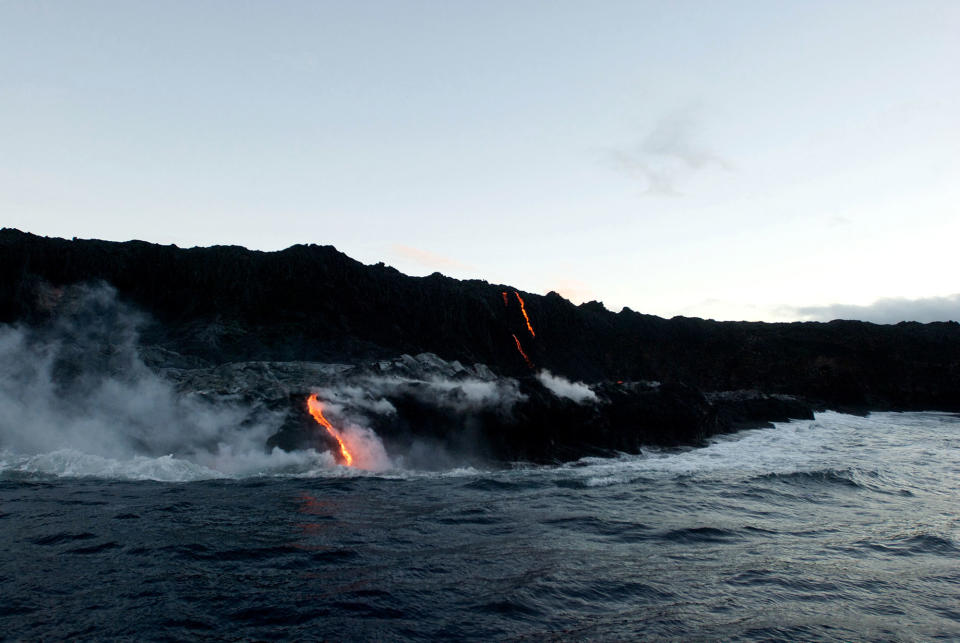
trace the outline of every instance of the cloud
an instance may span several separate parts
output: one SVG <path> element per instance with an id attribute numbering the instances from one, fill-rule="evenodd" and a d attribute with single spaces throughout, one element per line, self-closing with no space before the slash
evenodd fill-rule
<path id="1" fill-rule="evenodd" d="M 610 159 L 616 168 L 645 184 L 645 194 L 665 196 L 677 196 L 681 194 L 677 186 L 694 173 L 714 167 L 726 170 L 731 169 L 731 164 L 697 140 L 699 121 L 694 110 L 688 108 L 671 113 L 660 119 L 636 147 L 628 149 L 612 150 Z"/>
<path id="2" fill-rule="evenodd" d="M 73 286 L 60 290 L 51 321 L 36 327 L 0 325 L 0 471 L 13 469 L 22 472 L 179 480 L 257 474 L 267 471 L 284 470 L 293 465 L 309 468 L 324 460 L 316 452 L 293 454 L 265 450 L 266 441 L 282 424 L 283 416 L 260 405 L 246 405 L 233 398 L 214 399 L 201 394 L 179 392 L 174 384 L 149 369 L 138 354 L 138 329 L 144 318 L 118 301 L 114 288 L 103 284 Z"/>
<path id="3" fill-rule="evenodd" d="M 960 292 L 952 295 L 914 299 L 902 298 L 882 298 L 869 305 L 833 304 L 825 306 L 812 306 L 795 308 L 792 310 L 804 320 L 827 321 L 835 319 L 854 319 L 883 324 L 891 324 L 903 321 L 914 321 L 923 322 L 960 320 Z"/>
<path id="4" fill-rule="evenodd" d="M 596 402 L 598 399 L 595 393 L 585 384 L 581 382 L 572 382 L 560 376 L 555 376 L 547 370 L 542 370 L 536 375 L 542 385 L 558 397 L 570 399 L 578 404 L 582 404 L 587 401 Z"/>
<path id="5" fill-rule="evenodd" d="M 489 381 L 468 377 L 460 379 L 452 379 L 437 375 L 419 377 L 381 376 L 369 376 L 347 381 L 340 381 L 330 386 L 319 387 L 315 390 L 337 412 L 354 421 L 363 422 L 367 413 L 378 415 L 393 415 L 397 410 L 388 398 L 410 395 L 429 405 L 462 413 L 486 409 L 498 409 L 507 411 L 517 402 L 524 400 L 526 396 L 520 393 L 517 381 L 511 378 L 500 378 Z"/>
<path id="6" fill-rule="evenodd" d="M 468 265 L 447 257 L 422 249 L 402 244 L 393 244 L 390 251 L 395 255 L 414 262 L 427 268 L 436 270 L 441 269 L 452 270 L 473 271 L 472 267 Z"/>

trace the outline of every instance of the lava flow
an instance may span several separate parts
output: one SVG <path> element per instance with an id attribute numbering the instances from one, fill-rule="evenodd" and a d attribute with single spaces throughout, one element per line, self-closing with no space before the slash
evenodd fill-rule
<path id="1" fill-rule="evenodd" d="M 515 291 L 515 294 L 519 302 L 521 309 L 521 311 L 525 319 L 527 327 L 532 337 L 536 336 L 531 324 L 530 320 L 526 311 L 524 301 L 520 295 L 519 292 Z"/>
<path id="2" fill-rule="evenodd" d="M 508 307 L 509 303 L 507 291 L 503 291 L 502 294 L 504 305 L 506 307 Z"/>
<path id="3" fill-rule="evenodd" d="M 330 423 L 324 416 L 322 412 L 322 403 L 318 401 L 316 394 L 311 394 L 307 402 L 308 410 L 317 423 L 323 426 L 332 437 L 336 440 L 339 445 L 341 454 L 346 465 L 351 467 L 353 462 L 353 457 L 347 448 L 345 443 L 339 432 Z"/>
<path id="4" fill-rule="evenodd" d="M 519 340 L 515 334 L 512 334 L 513 338 L 515 341 L 517 349 L 525 361 L 529 368 L 533 369 L 534 367 L 531 361 L 526 354 L 523 349 Z"/>

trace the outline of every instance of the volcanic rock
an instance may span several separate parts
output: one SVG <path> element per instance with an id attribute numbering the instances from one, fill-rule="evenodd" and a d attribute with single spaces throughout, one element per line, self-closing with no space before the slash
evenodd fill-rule
<path id="1" fill-rule="evenodd" d="M 72 284 L 105 282 L 121 300 L 145 314 L 139 338 L 143 362 L 185 391 L 256 398 L 277 408 L 292 407 L 291 420 L 274 441 L 291 447 L 297 444 L 304 396 L 320 387 L 334 388 L 346 381 L 392 383 L 380 397 L 395 413 L 365 413 L 372 427 L 399 447 L 417 440 L 433 441 L 450 450 L 471 442 L 494 458 L 545 461 L 613 451 L 635 451 L 643 444 L 691 444 L 717 433 L 792 418 L 811 417 L 813 407 L 847 410 L 960 410 L 960 323 L 880 325 L 856 321 L 786 323 L 726 322 L 678 317 L 669 320 L 624 309 L 614 314 L 597 302 L 576 306 L 558 295 L 521 293 L 533 331 L 528 328 L 513 288 L 476 280 L 460 281 L 437 274 L 410 278 L 383 264 L 364 266 L 329 246 L 299 245 L 274 253 L 223 246 L 184 249 L 147 243 L 45 238 L 6 228 L 0 232 L 0 322 L 42 326 L 63 308 Z M 533 375 L 541 369 L 591 385 L 598 401 L 579 404 L 551 393 Z M 512 403 L 471 405 L 472 397 L 489 389 Z"/>

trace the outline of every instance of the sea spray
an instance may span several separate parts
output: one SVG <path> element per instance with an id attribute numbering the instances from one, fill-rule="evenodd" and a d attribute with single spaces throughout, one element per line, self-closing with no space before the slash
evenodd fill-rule
<path id="1" fill-rule="evenodd" d="M 279 428 L 284 415 L 258 404 L 248 404 L 233 396 L 212 397 L 180 390 L 146 366 L 137 352 L 138 329 L 145 319 L 117 300 L 114 290 L 103 284 L 74 286 L 59 293 L 50 320 L 34 326 L 0 326 L 0 445 L 7 468 L 67 475 L 112 475 L 127 466 L 132 476 L 171 479 L 310 470 L 321 464 L 333 465 L 330 458 L 308 449 L 295 454 L 265 447 L 266 441 Z"/>

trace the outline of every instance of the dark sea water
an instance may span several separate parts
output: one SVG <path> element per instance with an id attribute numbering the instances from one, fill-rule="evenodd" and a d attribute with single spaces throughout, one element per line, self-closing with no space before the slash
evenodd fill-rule
<path id="1" fill-rule="evenodd" d="M 116 461 L 63 452 L 30 456 L 0 455 L 0 637 L 11 639 L 256 639 L 403 640 L 436 639 L 503 640 L 905 640 L 960 639 L 960 418 L 944 414 L 875 414 L 864 418 L 824 412 L 815 419 L 720 438 L 704 448 L 582 461 L 565 466 L 428 472 L 398 470 L 372 475 L 330 466 L 242 478 L 210 479 L 173 457 Z"/>

